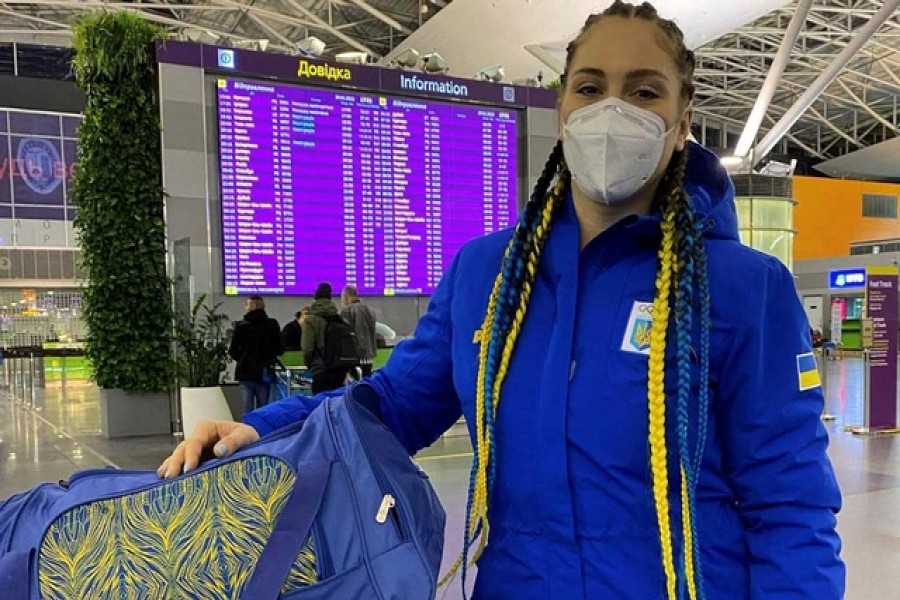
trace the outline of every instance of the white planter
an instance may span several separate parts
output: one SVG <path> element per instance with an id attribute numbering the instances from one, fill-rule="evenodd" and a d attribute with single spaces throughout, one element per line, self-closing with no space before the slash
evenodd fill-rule
<path id="1" fill-rule="evenodd" d="M 185 436 L 189 436 L 199 422 L 206 420 L 234 420 L 227 401 L 220 387 L 207 387 L 205 388 L 181 388 L 181 403 L 182 429 Z"/>

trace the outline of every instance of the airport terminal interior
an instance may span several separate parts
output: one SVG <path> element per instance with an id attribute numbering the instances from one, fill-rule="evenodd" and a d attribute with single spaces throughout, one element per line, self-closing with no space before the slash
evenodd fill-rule
<path id="1" fill-rule="evenodd" d="M 85 15 L 130 13 L 166 37 L 150 45 L 153 87 L 146 97 L 160 119 L 153 123 L 161 184 L 158 266 L 167 274 L 158 294 L 181 330 L 155 347 L 140 339 L 115 347 L 113 361 L 130 354 L 149 370 L 167 368 L 193 333 L 183 325 L 194 306 L 207 305 L 224 326 L 215 341 L 224 351 L 250 297 L 260 297 L 280 328 L 300 318 L 300 310 L 322 301 L 320 282 L 333 285 L 332 301 L 340 311 L 344 285 L 353 285 L 377 319 L 373 368 L 382 368 L 396 346 L 411 337 L 442 277 L 466 242 L 513 226 L 560 135 L 558 94 L 568 46 L 588 15 L 612 4 L 611 0 L 255 0 L 106 2 L 6 0 L 0 8 L 0 500 L 43 483 L 65 480 L 80 469 L 155 470 L 201 419 L 240 419 L 244 406 L 234 360 L 226 360 L 209 383 L 163 382 L 169 389 L 137 396 L 101 387 L 88 355 L 90 278 L 84 259 L 99 254 L 81 246 L 86 219 L 74 197 L 81 146 L 91 141 L 84 117 L 89 101 L 77 80 L 76 31 Z M 660 14 L 677 22 L 696 57 L 691 140 L 709 149 L 733 180 L 739 241 L 779 261 L 791 272 L 809 332 L 814 367 L 798 361 L 801 391 L 821 387 L 825 400 L 822 422 L 844 504 L 837 519 L 847 571 L 846 598 L 856 600 L 900 599 L 900 417 L 898 360 L 900 331 L 900 0 L 654 0 Z M 451 567 L 462 549 L 474 448 L 462 419 L 414 459 L 428 475 L 448 515 L 441 573 Z M 271 386 L 270 402 L 311 393 L 309 372 L 299 346 L 286 354 Z M 462 599 L 457 579 L 436 597 Z M 172 357 L 140 356 L 150 347 L 172 350 Z"/>

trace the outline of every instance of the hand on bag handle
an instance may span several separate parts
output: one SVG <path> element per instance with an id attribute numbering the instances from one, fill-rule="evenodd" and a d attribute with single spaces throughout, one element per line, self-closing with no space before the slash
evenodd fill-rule
<path id="1" fill-rule="evenodd" d="M 211 454 L 219 458 L 229 456 L 239 449 L 261 439 L 258 433 L 253 427 L 242 423 L 230 421 L 204 421 L 199 423 L 189 437 L 179 444 L 173 452 L 160 466 L 157 470 L 159 477 L 172 478 L 197 468 L 204 456 Z"/>

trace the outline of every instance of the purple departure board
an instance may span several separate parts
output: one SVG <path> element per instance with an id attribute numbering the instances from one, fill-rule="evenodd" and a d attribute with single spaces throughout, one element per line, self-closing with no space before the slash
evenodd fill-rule
<path id="1" fill-rule="evenodd" d="M 319 282 L 328 281 L 338 289 L 344 284 L 355 284 L 362 295 L 430 295 L 458 250 L 469 240 L 513 225 L 517 216 L 518 112 L 492 107 L 449 103 L 344 90 L 314 88 L 221 78 L 217 82 L 222 200 L 225 294 L 274 294 L 311 295 Z"/>

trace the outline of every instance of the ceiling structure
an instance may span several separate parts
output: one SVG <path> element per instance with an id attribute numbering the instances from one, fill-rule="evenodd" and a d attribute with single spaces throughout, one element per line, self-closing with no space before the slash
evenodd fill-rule
<path id="1" fill-rule="evenodd" d="M 165 26 L 183 38 L 213 43 L 250 46 L 266 39 L 269 50 L 293 53 L 296 42 L 312 34 L 325 42 L 327 55 L 350 50 L 367 52 L 373 61 L 385 61 L 407 47 L 439 52 L 449 63 L 452 76 L 471 77 L 479 69 L 498 62 L 506 67 L 507 80 L 532 77 L 541 69 L 548 80 L 558 68 L 565 40 L 573 36 L 584 14 L 604 7 L 610 0 L 161 0 L 117 2 L 98 0 L 0 0 L 0 42 L 67 45 L 73 21 L 84 11 L 99 8 L 136 11 L 145 18 Z M 696 121 L 729 134 L 721 137 L 723 147 L 739 135 L 756 100 L 798 2 L 790 0 L 656 0 L 663 15 L 675 17 L 698 52 Z M 898 138 L 900 91 L 900 14 L 898 10 L 863 47 L 791 129 L 787 141 L 794 150 L 800 149 L 813 160 L 828 160 Z M 758 134 L 762 137 L 888 0 L 814 0 Z M 478 33 L 487 26 L 489 35 Z M 559 12 L 563 1 L 568 10 Z"/>
<path id="2" fill-rule="evenodd" d="M 896 12 L 869 40 L 791 129 L 789 141 L 807 152 L 810 156 L 825 160 L 898 137 L 900 89 L 900 12 Z M 698 94 L 696 104 L 698 113 L 710 119 L 730 123 L 730 131 L 740 133 L 754 103 L 793 13 L 794 4 L 777 10 L 753 23 L 700 48 L 697 74 Z M 769 129 L 837 57 L 855 35 L 884 4 L 884 0 L 814 0 L 763 122 L 762 131 Z"/>
<path id="3" fill-rule="evenodd" d="M 0 42 L 11 41 L 23 43 L 66 44 L 71 37 L 71 26 L 82 12 L 99 8 L 134 11 L 145 19 L 162 25 L 186 38 L 211 43 L 250 45 L 260 40 L 267 40 L 269 50 L 293 51 L 297 42 L 310 35 L 318 37 L 326 44 L 327 52 L 365 51 L 375 60 L 386 54 L 407 36 L 437 14 L 449 0 L 150 0 L 146 1 L 70 0 L 0 1 Z"/>
<path id="4" fill-rule="evenodd" d="M 447 60 L 453 74 L 470 77 L 486 66 L 499 63 L 504 66 L 508 80 L 533 77 L 542 70 L 547 81 L 555 76 L 564 66 L 566 45 L 581 29 L 587 15 L 605 9 L 613 0 L 454 0 L 433 20 L 407 38 L 395 52 L 414 47 L 423 52 L 437 51 Z M 776 9 L 789 4 L 792 0 L 653 0 L 653 4 L 663 16 L 675 19 L 684 32 L 688 45 L 698 47 L 752 22 Z"/>

